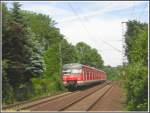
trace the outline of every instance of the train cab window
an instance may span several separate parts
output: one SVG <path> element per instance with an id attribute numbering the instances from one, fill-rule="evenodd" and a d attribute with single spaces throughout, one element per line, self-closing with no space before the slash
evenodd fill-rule
<path id="1" fill-rule="evenodd" d="M 71 74 L 71 69 L 66 69 L 61 72 L 64 74 Z"/>
<path id="2" fill-rule="evenodd" d="M 82 69 L 65 69 L 61 72 L 64 74 L 80 74 L 82 71 Z"/>
<path id="3" fill-rule="evenodd" d="M 72 69 L 72 73 L 74 74 L 78 74 L 82 72 L 82 69 Z"/>
<path id="4" fill-rule="evenodd" d="M 72 63 L 68 64 L 65 64 L 63 67 L 62 73 L 66 75 L 73 74 L 78 74 L 82 73 L 82 65 L 77 63 Z"/>

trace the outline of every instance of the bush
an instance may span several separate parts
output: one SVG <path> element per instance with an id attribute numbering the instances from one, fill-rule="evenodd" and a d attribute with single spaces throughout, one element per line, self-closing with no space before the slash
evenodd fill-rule
<path id="1" fill-rule="evenodd" d="M 9 60 L 4 59 L 2 62 L 2 68 L 3 66 L 2 71 L 2 85 L 3 83 L 2 90 L 2 102 L 6 104 L 10 104 L 13 103 L 14 99 L 14 92 L 12 87 L 9 83 L 9 79 L 7 77 L 7 72 L 9 61 Z"/>
<path id="2" fill-rule="evenodd" d="M 127 108 L 128 110 L 132 110 L 137 111 L 135 110 L 141 111 L 139 110 L 146 111 L 148 110 L 148 75 L 147 77 L 148 73 L 148 68 L 144 66 L 139 63 L 135 63 L 137 64 L 131 64 L 126 67 L 125 70 L 126 73 L 124 81 L 124 87 L 126 91 L 127 97 L 126 104 L 127 102 Z"/>
<path id="3" fill-rule="evenodd" d="M 33 90 L 32 83 L 28 82 L 29 83 L 21 84 L 20 84 L 19 88 L 16 89 L 16 93 L 15 97 L 17 101 L 23 101 L 29 99 L 33 97 Z"/>

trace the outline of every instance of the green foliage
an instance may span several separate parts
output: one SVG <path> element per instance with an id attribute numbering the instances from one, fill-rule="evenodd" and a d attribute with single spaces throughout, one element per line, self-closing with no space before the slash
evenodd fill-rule
<path id="1" fill-rule="evenodd" d="M 126 54 L 128 58 L 129 63 L 133 63 L 140 62 L 145 65 L 147 65 L 148 59 L 148 25 L 144 23 L 142 23 L 135 21 L 129 21 L 127 24 L 128 28 L 126 33 L 125 35 L 126 39 L 125 37 L 126 47 Z"/>
<path id="2" fill-rule="evenodd" d="M 101 57 L 98 53 L 97 50 L 92 48 L 88 45 L 82 42 L 78 43 L 76 45 L 77 56 L 77 60 L 79 63 L 87 65 L 101 69 L 103 66 L 103 61 Z"/>
<path id="3" fill-rule="evenodd" d="M 31 82 L 27 82 L 23 84 L 19 84 L 19 86 L 15 92 L 15 95 L 16 101 L 23 101 L 31 98 L 35 95 L 32 94 L 34 93 L 33 90 L 32 83 Z"/>
<path id="4" fill-rule="evenodd" d="M 2 33 L 3 33 L 2 39 L 3 41 L 2 46 L 3 46 L 2 50 L 3 57 L 2 55 L 3 60 L 9 60 L 9 63 L 5 72 L 7 76 L 4 78 L 2 79 L 10 80 L 7 82 L 3 84 L 6 84 L 8 87 L 9 85 L 11 86 L 13 90 L 12 97 L 14 97 L 13 94 L 21 90 L 19 88 L 30 82 L 30 79 L 35 75 L 40 75 L 43 70 L 43 63 L 42 59 L 41 52 L 38 47 L 40 47 L 39 43 L 36 40 L 35 42 L 35 37 L 34 35 L 27 25 L 25 25 L 24 19 L 21 13 L 20 6 L 20 4 L 18 3 L 14 3 L 13 6 L 12 11 L 8 12 L 6 16 L 10 18 L 8 19 L 6 19 L 5 15 L 3 15 L 4 21 L 3 29 Z M 15 97 L 17 101 L 20 98 L 28 98 L 28 96 L 22 95 L 20 93 L 16 93 L 19 94 L 21 97 L 17 96 Z M 4 7 L 2 11 L 6 12 L 7 11 L 4 4 Z M 6 95 L 4 95 L 4 99 Z M 8 89 L 3 89 L 6 90 Z"/>
<path id="5" fill-rule="evenodd" d="M 105 71 L 107 75 L 107 79 L 113 81 L 117 81 L 121 79 L 122 75 L 122 73 L 123 67 L 119 66 L 117 67 L 105 66 L 104 68 L 104 72 Z"/>
<path id="6" fill-rule="evenodd" d="M 62 63 L 62 64 L 73 63 L 71 62 L 76 62 L 77 58 L 77 54 L 76 49 L 73 45 L 69 44 L 65 39 L 63 40 L 62 40 L 60 44 L 61 48 Z"/>
<path id="7" fill-rule="evenodd" d="M 44 75 L 46 79 L 50 80 L 51 82 L 57 86 L 60 86 L 56 88 L 55 89 L 59 88 L 57 89 L 60 90 L 64 87 L 61 86 L 60 78 L 61 80 L 61 75 L 59 74 L 61 74 L 60 70 L 61 72 L 60 68 L 61 64 L 60 63 L 60 58 L 59 58 L 60 56 L 59 45 L 53 44 L 52 46 L 48 48 L 48 49 L 44 54 L 44 59 L 46 67 L 45 72 L 44 70 Z"/>
<path id="8" fill-rule="evenodd" d="M 49 17 L 49 16 L 41 14 L 39 14 L 27 11 L 22 11 L 23 15 L 24 15 L 26 20 L 28 21 L 28 25 L 31 27 L 32 31 L 36 34 L 37 38 L 37 39 L 45 49 L 49 49 L 48 48 L 51 44 L 56 43 L 60 41 L 61 38 L 62 40 L 63 35 L 61 34 L 60 33 L 59 29 L 54 26 L 56 23 L 50 18 Z"/>
<path id="9" fill-rule="evenodd" d="M 14 94 L 13 89 L 9 83 L 9 80 L 7 76 L 7 70 L 9 62 L 9 60 L 3 59 L 2 66 L 3 67 L 2 70 L 2 76 L 3 74 L 2 79 L 2 86 L 3 84 L 2 89 L 2 97 L 3 103 L 6 102 L 4 103 L 9 104 L 13 103 L 14 99 Z"/>
<path id="10" fill-rule="evenodd" d="M 139 63 L 134 64 L 130 65 L 125 68 L 126 76 L 123 78 L 125 79 L 124 82 L 124 87 L 127 93 L 127 109 L 135 111 L 137 110 L 141 110 L 142 111 L 147 110 L 148 98 L 148 69 L 147 67 L 143 66 Z"/>
<path id="11" fill-rule="evenodd" d="M 127 109 L 137 111 L 135 110 L 142 111 L 147 111 L 148 109 L 148 64 L 147 66 L 148 58 L 148 25 L 144 23 L 142 23 L 135 21 L 129 21 L 127 24 L 128 29 L 127 30 L 125 37 L 126 37 L 126 53 L 128 60 L 129 63 L 126 67 L 125 65 L 124 73 L 125 71 L 124 82 L 124 87 L 126 91 L 127 99 Z"/>

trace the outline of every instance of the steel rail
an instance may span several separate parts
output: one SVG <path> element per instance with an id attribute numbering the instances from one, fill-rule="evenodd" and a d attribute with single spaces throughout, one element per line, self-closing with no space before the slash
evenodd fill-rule
<path id="1" fill-rule="evenodd" d="M 80 98 L 79 98 L 71 103 L 70 103 L 62 108 L 57 111 L 63 111 L 68 108 L 77 103 L 89 96 L 94 93 L 97 92 L 97 89 L 95 89 L 95 90 L 87 94 L 87 95 Z M 98 91 L 103 88 L 111 83 L 112 82 L 105 82 L 107 83 L 103 84 L 102 85 Z"/>

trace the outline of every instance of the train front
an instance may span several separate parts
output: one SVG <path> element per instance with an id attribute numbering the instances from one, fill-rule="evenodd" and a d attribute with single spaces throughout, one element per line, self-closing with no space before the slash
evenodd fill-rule
<path id="1" fill-rule="evenodd" d="M 74 63 L 70 63 L 72 64 L 65 64 L 63 67 L 62 74 L 62 78 L 64 86 L 68 87 L 69 88 L 76 88 L 79 84 L 80 86 L 81 81 L 83 81 L 82 72 L 82 65 L 80 64 Z"/>

